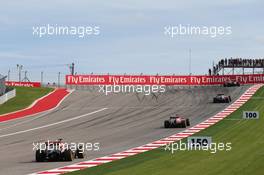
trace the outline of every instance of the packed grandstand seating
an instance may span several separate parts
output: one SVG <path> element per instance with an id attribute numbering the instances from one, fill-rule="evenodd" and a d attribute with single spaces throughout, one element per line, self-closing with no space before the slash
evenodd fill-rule
<path id="1" fill-rule="evenodd" d="M 217 75 L 220 70 L 224 68 L 264 68 L 264 59 L 250 59 L 234 58 L 230 57 L 232 58 L 227 59 L 229 58 L 222 59 L 215 65 L 214 65 L 212 69 L 209 69 L 209 75 Z"/>

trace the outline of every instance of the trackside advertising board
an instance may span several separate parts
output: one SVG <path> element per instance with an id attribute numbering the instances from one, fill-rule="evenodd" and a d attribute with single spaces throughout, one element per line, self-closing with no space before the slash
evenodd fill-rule
<path id="1" fill-rule="evenodd" d="M 41 83 L 39 82 L 19 82 L 11 81 L 7 81 L 5 82 L 6 86 L 13 86 L 28 87 L 41 87 Z"/>
<path id="2" fill-rule="evenodd" d="M 164 76 L 160 75 L 156 76 L 146 75 L 66 75 L 66 85 L 115 85 L 113 84 L 120 85 L 220 85 L 228 81 L 236 81 L 241 84 L 245 84 L 264 83 L 264 74 L 248 74 L 246 75 L 233 75 L 211 76 L 202 75 L 192 76 L 176 76 L 178 75 L 168 76 L 169 75 Z"/>

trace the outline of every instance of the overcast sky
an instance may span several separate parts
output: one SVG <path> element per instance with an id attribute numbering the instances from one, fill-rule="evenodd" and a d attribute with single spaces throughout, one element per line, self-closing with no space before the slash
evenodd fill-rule
<path id="1" fill-rule="evenodd" d="M 69 71 L 66 65 L 72 62 L 76 63 L 76 73 L 110 73 L 114 74 L 125 73 L 137 74 L 141 73 L 150 74 L 188 74 L 189 56 L 189 47 L 192 51 L 191 70 L 193 74 L 205 74 L 213 62 L 225 57 L 241 57 L 245 58 L 264 57 L 264 31 L 263 12 L 264 3 L 260 0 L 224 0 L 220 2 L 214 2 L 210 0 L 200 1 L 195 0 L 177 2 L 173 0 L 154 1 L 150 0 L 98 0 L 94 1 L 86 0 L 16 0 L 6 1 L 0 0 L 0 73 L 6 75 L 11 68 L 11 79 L 17 79 L 16 63 L 24 65 L 24 70 L 28 70 L 30 80 L 40 81 L 40 72 L 44 71 L 45 81 L 55 81 L 58 71 L 66 75 Z M 53 25 L 82 26 L 100 26 L 100 35 L 84 38 L 55 36 L 40 38 L 32 35 L 32 26 Z M 208 36 L 176 36 L 172 38 L 164 36 L 164 27 L 169 25 L 176 26 L 180 24 L 196 26 L 232 26 L 232 35 L 212 38 Z"/>

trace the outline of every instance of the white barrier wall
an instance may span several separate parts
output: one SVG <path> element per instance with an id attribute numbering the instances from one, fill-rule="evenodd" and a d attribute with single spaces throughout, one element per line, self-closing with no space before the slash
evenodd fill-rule
<path id="1" fill-rule="evenodd" d="M 5 94 L 1 96 L 0 97 L 0 104 L 2 104 L 9 100 L 10 99 L 15 97 L 16 95 L 16 89 L 12 89 L 14 90 L 8 92 Z"/>

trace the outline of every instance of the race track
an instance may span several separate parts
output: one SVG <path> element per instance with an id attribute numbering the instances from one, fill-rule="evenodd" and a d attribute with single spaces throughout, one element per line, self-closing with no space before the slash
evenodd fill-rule
<path id="1" fill-rule="evenodd" d="M 229 104 L 212 104 L 212 98 L 218 93 L 224 93 L 231 96 L 233 100 L 239 97 L 249 86 L 243 86 L 241 87 L 224 88 L 216 87 L 202 87 L 179 89 L 172 89 L 163 94 L 155 96 L 147 96 L 132 94 L 114 94 L 106 96 L 97 92 L 85 90 L 78 90 L 73 93 L 62 103 L 60 107 L 48 113 L 31 117 L 0 123 L 0 174 L 7 175 L 15 175 L 26 174 L 64 166 L 73 162 L 55 162 L 35 163 L 35 154 L 32 150 L 32 143 L 47 139 L 52 140 L 62 138 L 67 142 L 100 142 L 100 151 L 87 152 L 86 160 L 115 153 L 148 143 L 181 131 L 183 129 L 163 129 L 163 121 L 168 118 L 170 114 L 177 113 L 189 118 L 192 126 L 210 117 L 228 105 Z M 76 159 L 74 162 L 83 161 L 83 159 Z"/>

